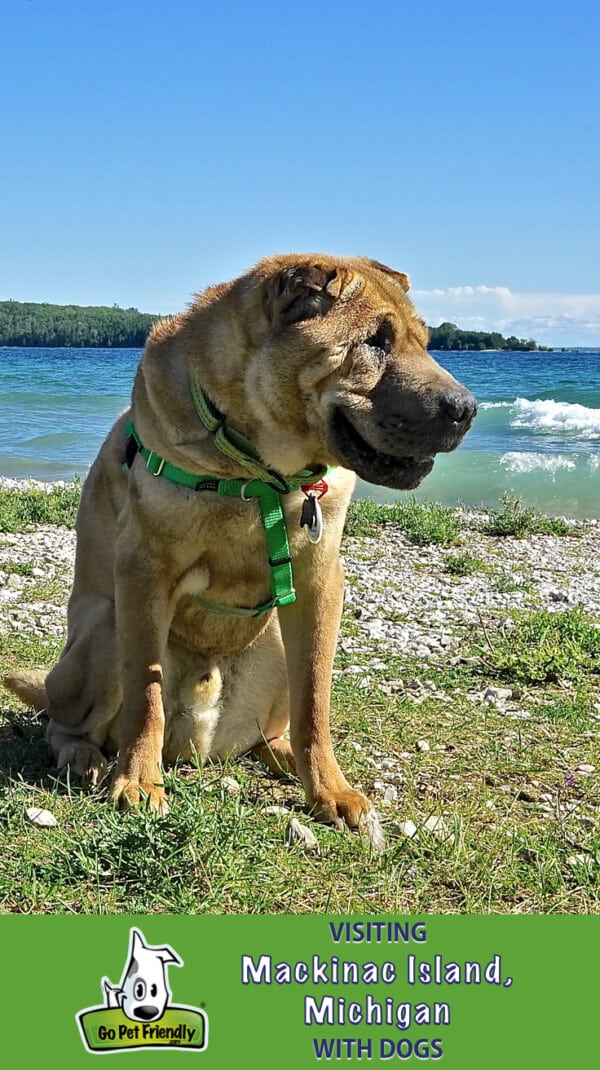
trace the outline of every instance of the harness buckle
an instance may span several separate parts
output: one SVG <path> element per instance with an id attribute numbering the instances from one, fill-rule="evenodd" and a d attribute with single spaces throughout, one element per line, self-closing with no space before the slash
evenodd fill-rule
<path id="1" fill-rule="evenodd" d="M 165 458 L 159 458 L 160 462 L 156 470 L 152 471 L 150 467 L 153 457 L 159 457 L 154 451 L 150 450 L 148 457 L 146 461 L 146 467 L 149 472 L 154 476 L 160 476 L 164 468 L 166 462 Z"/>
<path id="2" fill-rule="evenodd" d="M 290 554 L 288 554 L 275 559 L 270 557 L 268 558 L 270 566 L 273 568 L 283 565 L 292 563 L 292 558 Z"/>

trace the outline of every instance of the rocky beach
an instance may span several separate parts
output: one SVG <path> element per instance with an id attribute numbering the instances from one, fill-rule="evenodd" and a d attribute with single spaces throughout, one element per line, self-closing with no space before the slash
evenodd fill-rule
<path id="1" fill-rule="evenodd" d="M 488 514 L 474 511 L 456 513 L 461 527 L 456 547 L 411 544 L 396 524 L 381 524 L 375 536 L 345 537 L 342 556 L 346 577 L 345 618 L 353 627 L 343 629 L 340 648 L 363 661 L 389 654 L 409 654 L 423 661 L 459 651 L 462 638 L 486 627 L 486 622 L 502 622 L 512 610 L 558 609 L 581 604 L 600 625 L 600 520 L 570 521 L 572 536 L 537 534 L 521 538 L 489 535 L 482 531 Z M 0 631 L 27 630 L 39 635 L 62 635 L 66 625 L 66 605 L 75 557 L 75 532 L 66 528 L 41 525 L 18 533 L 0 535 Z M 466 552 L 480 565 L 472 574 L 457 575 L 450 571 L 452 555 Z M 68 484 L 0 479 L 0 490 L 27 486 L 46 491 Z M 43 583 L 42 594 L 52 584 L 55 590 L 51 597 L 35 598 Z"/>

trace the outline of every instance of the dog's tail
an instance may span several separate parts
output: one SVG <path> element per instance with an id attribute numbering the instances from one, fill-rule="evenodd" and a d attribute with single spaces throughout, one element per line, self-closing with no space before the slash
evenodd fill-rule
<path id="1" fill-rule="evenodd" d="M 46 670 L 31 669 L 33 670 L 22 670 L 5 676 L 3 680 L 4 686 L 18 696 L 24 703 L 33 708 L 37 712 L 46 711 L 48 704 L 47 694 L 45 684 L 47 674 Z"/>

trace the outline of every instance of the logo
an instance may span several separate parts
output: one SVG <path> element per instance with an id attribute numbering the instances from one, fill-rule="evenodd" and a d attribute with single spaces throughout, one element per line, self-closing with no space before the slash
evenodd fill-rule
<path id="1" fill-rule="evenodd" d="M 202 1051 L 206 1049 L 208 1038 L 208 1021 L 206 1013 L 197 1007 L 173 1004 L 167 978 L 168 965 L 183 966 L 183 961 L 170 946 L 149 946 L 139 928 L 131 928 L 129 952 L 120 982 L 117 986 L 104 977 L 101 984 L 105 1001 L 103 1005 L 84 1009 L 75 1015 L 86 1050 L 92 1053 L 161 1048 Z"/>

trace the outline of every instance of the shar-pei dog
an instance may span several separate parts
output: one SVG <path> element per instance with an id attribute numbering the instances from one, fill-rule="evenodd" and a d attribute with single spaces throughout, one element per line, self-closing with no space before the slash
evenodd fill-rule
<path id="1" fill-rule="evenodd" d="M 356 828 L 372 808 L 366 797 L 348 784 L 334 756 L 329 723 L 330 684 L 343 598 L 343 574 L 338 551 L 356 472 L 363 480 L 395 489 L 414 489 L 433 468 L 435 453 L 454 450 L 470 426 L 477 408 L 473 396 L 427 353 L 427 329 L 407 297 L 408 277 L 371 259 L 310 255 L 269 256 L 241 278 L 203 291 L 183 314 L 157 321 L 150 334 L 135 378 L 131 406 L 115 423 L 85 481 L 78 515 L 75 578 L 68 608 L 68 639 L 57 665 L 49 672 L 17 672 L 6 681 L 15 693 L 48 715 L 48 740 L 60 770 L 67 767 L 93 785 L 105 774 L 107 753 L 118 753 L 109 797 L 123 807 L 144 801 L 160 812 L 168 810 L 161 768 L 176 759 L 214 759 L 251 751 L 275 771 L 297 772 L 316 818 Z"/>

